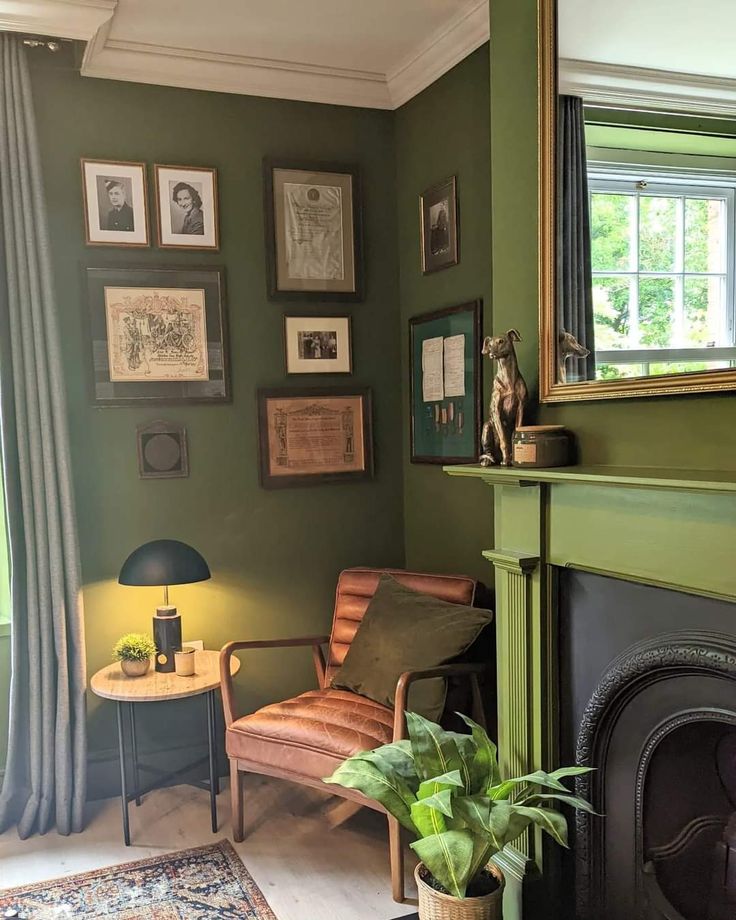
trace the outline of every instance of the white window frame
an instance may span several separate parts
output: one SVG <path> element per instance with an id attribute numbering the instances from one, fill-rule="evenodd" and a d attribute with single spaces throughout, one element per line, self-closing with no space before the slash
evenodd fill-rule
<path id="1" fill-rule="evenodd" d="M 726 337 L 728 344 L 724 346 L 676 348 L 656 348 L 636 347 L 596 351 L 596 364 L 632 365 L 645 365 L 642 370 L 646 375 L 650 363 L 698 361 L 728 361 L 731 366 L 736 366 L 736 176 L 731 172 L 687 168 L 675 169 L 650 165 L 646 167 L 589 161 L 588 166 L 589 195 L 596 193 L 626 193 L 636 197 L 638 209 L 639 193 L 701 197 L 723 197 L 726 203 L 726 238 L 725 269 Z M 637 270 L 594 271 L 593 276 L 636 278 L 630 301 L 630 328 L 638 341 L 638 281 L 640 277 L 659 277 L 684 278 L 689 275 L 700 277 L 723 276 L 724 272 L 706 273 L 685 273 L 684 262 L 673 272 L 638 272 L 638 219 L 632 246 L 636 246 Z M 675 284 L 676 290 L 682 291 L 681 284 Z M 645 189 L 639 185 L 646 181 Z"/>

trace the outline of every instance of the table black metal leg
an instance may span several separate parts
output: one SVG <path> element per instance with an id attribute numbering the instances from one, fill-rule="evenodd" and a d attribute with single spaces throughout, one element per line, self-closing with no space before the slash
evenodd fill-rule
<path id="1" fill-rule="evenodd" d="M 124 840 L 126 846 L 130 846 L 130 834 L 128 808 L 128 798 L 124 736 L 123 711 L 123 703 L 117 700 L 117 721 L 120 765 L 121 787 L 121 797 L 123 824 Z"/>
<path id="2" fill-rule="evenodd" d="M 212 711 L 212 715 L 214 730 L 213 738 L 214 744 L 215 774 L 215 794 L 219 796 L 220 792 L 220 783 L 218 747 L 219 728 L 218 713 L 219 708 L 217 704 L 217 691 L 211 691 Z"/>
<path id="3" fill-rule="evenodd" d="M 218 827 L 216 793 L 216 760 L 215 747 L 216 743 L 215 732 L 215 720 L 214 691 L 208 691 L 206 695 L 207 711 L 208 733 L 209 773 L 209 786 L 211 810 L 212 829 L 213 833 L 217 833 Z"/>
<path id="4" fill-rule="evenodd" d="M 134 704 L 132 701 L 128 703 L 131 732 L 131 745 L 133 765 L 133 775 L 136 806 L 140 806 L 141 802 L 140 791 L 140 783 L 138 763 L 136 728 Z"/>

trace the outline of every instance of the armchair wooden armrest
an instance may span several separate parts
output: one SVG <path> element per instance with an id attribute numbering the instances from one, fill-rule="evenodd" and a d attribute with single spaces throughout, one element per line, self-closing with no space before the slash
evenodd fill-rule
<path id="1" fill-rule="evenodd" d="M 485 727 L 485 722 L 478 677 L 489 670 L 489 665 L 481 663 L 451 663 L 427 669 L 407 671 L 401 674 L 397 683 L 395 698 L 393 740 L 397 741 L 406 738 L 406 723 L 405 714 L 409 689 L 412 683 L 424 679 L 442 677 L 464 677 L 470 680 L 473 704 L 473 716 L 477 722 Z"/>
<path id="2" fill-rule="evenodd" d="M 282 639 L 231 641 L 224 645 L 220 652 L 220 674 L 222 697 L 226 728 L 235 720 L 234 694 L 230 666 L 230 659 L 235 651 L 250 649 L 279 648 L 311 646 L 315 668 L 320 686 L 324 684 L 325 672 L 325 660 L 321 646 L 329 641 L 329 635 L 317 635 Z"/>

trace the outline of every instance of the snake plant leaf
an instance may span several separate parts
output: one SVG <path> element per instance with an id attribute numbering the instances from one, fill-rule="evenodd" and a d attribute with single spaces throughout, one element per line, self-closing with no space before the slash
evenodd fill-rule
<path id="1" fill-rule="evenodd" d="M 495 799 L 506 799 L 519 786 L 526 784 L 544 786 L 560 791 L 566 794 L 570 794 L 570 790 L 560 782 L 558 778 L 541 770 L 522 776 L 513 778 L 490 788 L 489 795 Z"/>
<path id="2" fill-rule="evenodd" d="M 397 741 L 369 751 L 363 752 L 353 756 L 370 763 L 374 763 L 380 770 L 386 774 L 393 772 L 406 782 L 412 792 L 416 793 L 419 783 L 410 742 L 406 740 Z"/>
<path id="3" fill-rule="evenodd" d="M 452 829 L 448 824 L 447 818 L 453 818 L 451 799 L 452 793 L 448 788 L 412 804 L 410 811 L 411 819 L 417 829 L 419 836 L 424 837 L 437 835 Z"/>
<path id="4" fill-rule="evenodd" d="M 561 794 L 551 793 L 547 794 L 535 793 L 523 799 L 517 804 L 528 805 L 534 805 L 538 800 L 547 801 L 558 801 L 567 804 L 576 809 L 595 815 L 599 815 L 588 801 L 580 797 L 569 794 Z"/>
<path id="5" fill-rule="evenodd" d="M 457 713 L 471 729 L 473 741 L 476 749 L 471 768 L 471 781 L 473 791 L 480 791 L 485 792 L 491 787 L 500 783 L 500 772 L 497 757 L 497 747 L 489 738 L 484 728 L 462 713 Z"/>
<path id="6" fill-rule="evenodd" d="M 421 782 L 462 767 L 463 762 L 452 734 L 444 731 L 440 726 L 415 713 L 406 712 L 407 727 L 417 772 Z"/>
<path id="7" fill-rule="evenodd" d="M 420 801 L 445 789 L 460 788 L 464 788 L 464 783 L 459 770 L 453 770 L 440 776 L 434 777 L 421 783 L 417 793 L 417 797 Z"/>
<path id="8" fill-rule="evenodd" d="M 571 777 L 583 775 L 591 772 L 595 772 L 595 768 L 586 766 L 573 766 L 571 767 L 562 767 L 550 772 L 549 776 L 555 779 L 559 779 L 567 777 Z"/>
<path id="9" fill-rule="evenodd" d="M 455 816 L 464 820 L 467 827 L 476 835 L 481 835 L 486 838 L 486 845 L 492 848 L 492 855 L 501 850 L 508 841 L 509 825 L 513 813 L 512 806 L 505 802 L 494 802 L 490 797 L 478 795 L 458 798 L 453 804 Z"/>
<path id="10" fill-rule="evenodd" d="M 416 801 L 416 797 L 405 781 L 392 770 L 390 774 L 384 774 L 376 764 L 357 758 L 352 758 L 343 762 L 330 777 L 324 779 L 325 783 L 337 784 L 360 791 L 367 797 L 377 801 L 408 830 L 414 834 L 418 831 L 411 818 L 411 807 Z"/>
<path id="11" fill-rule="evenodd" d="M 516 814 L 524 818 L 528 818 L 536 825 L 546 832 L 558 843 L 564 847 L 568 846 L 567 840 L 568 828 L 566 818 L 558 812 L 545 808 L 511 804 L 511 808 Z"/>
<path id="12" fill-rule="evenodd" d="M 411 846 L 433 876 L 454 897 L 463 898 L 470 878 L 474 850 L 472 833 L 468 830 L 451 830 L 413 842 Z"/>

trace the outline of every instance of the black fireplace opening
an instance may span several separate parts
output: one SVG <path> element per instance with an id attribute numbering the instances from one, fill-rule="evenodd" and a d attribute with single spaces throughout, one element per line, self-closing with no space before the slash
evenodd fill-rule
<path id="1" fill-rule="evenodd" d="M 565 890 L 570 898 L 564 916 L 587 920 L 736 920 L 736 637 L 734 604 L 586 573 L 563 571 L 559 578 L 561 759 L 595 767 L 595 773 L 579 778 L 577 791 L 591 800 L 603 817 L 580 815 L 575 818 L 574 859 L 568 860 Z"/>

